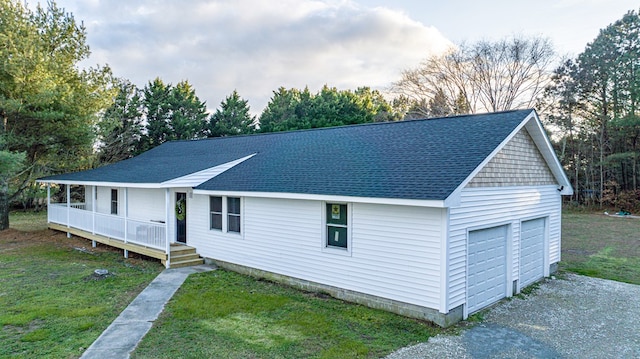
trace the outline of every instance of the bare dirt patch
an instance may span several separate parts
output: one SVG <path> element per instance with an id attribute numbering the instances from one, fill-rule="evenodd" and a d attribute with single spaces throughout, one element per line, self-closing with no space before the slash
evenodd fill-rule
<path id="1" fill-rule="evenodd" d="M 82 248 L 88 252 L 93 252 L 97 253 L 113 251 L 114 249 L 104 246 L 98 246 L 95 248 L 91 248 L 91 243 L 89 240 L 77 237 L 67 238 L 65 233 L 52 230 L 26 231 L 22 231 L 14 229 L 10 229 L 0 232 L 0 253 L 44 244 L 53 244 L 60 248 Z"/>
<path id="2" fill-rule="evenodd" d="M 66 233 L 52 230 L 23 231 L 10 228 L 0 232 L 0 253 L 9 253 L 16 250 L 44 245 L 53 245 L 58 248 L 79 251 L 88 254 L 95 254 L 111 252 L 112 253 L 122 253 L 122 250 L 104 245 L 98 243 L 96 247 L 92 247 L 91 241 L 84 238 L 74 236 L 67 238 Z M 137 265 L 136 261 L 147 260 L 157 261 L 157 260 L 131 252 L 130 251 L 128 262 L 132 265 Z"/>

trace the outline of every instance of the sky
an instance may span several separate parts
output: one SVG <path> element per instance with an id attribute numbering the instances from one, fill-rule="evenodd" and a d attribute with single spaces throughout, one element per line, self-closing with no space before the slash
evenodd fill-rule
<path id="1" fill-rule="evenodd" d="M 193 85 L 199 98 L 206 103 L 211 113 L 235 90 L 250 103 L 252 113 L 259 114 L 279 87 L 303 89 L 307 85 L 313 94 L 326 85 L 344 90 L 365 86 L 384 91 L 399 78 L 402 70 L 416 67 L 424 58 L 441 53 L 454 44 L 484 40 L 495 40 L 514 35 L 549 37 L 559 55 L 574 56 L 583 51 L 586 45 L 596 37 L 600 29 L 621 18 L 629 10 L 640 10 L 637 0 L 401 0 L 191 0 L 57 0 L 58 6 L 71 13 L 87 27 L 87 40 L 93 55 L 80 66 L 109 65 L 116 76 L 127 79 L 141 88 L 157 77 L 172 85 L 185 80 Z"/>

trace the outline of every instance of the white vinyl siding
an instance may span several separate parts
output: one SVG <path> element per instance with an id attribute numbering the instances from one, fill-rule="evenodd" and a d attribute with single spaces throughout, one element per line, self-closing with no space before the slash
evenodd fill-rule
<path id="1" fill-rule="evenodd" d="M 97 187 L 96 212 L 106 214 L 111 214 L 111 193 L 112 187 Z M 118 208 L 118 213 L 122 213 L 121 208 Z M 120 194 L 119 192 L 119 197 L 121 197 Z M 119 202 L 119 206 L 121 205 Z"/>
<path id="2" fill-rule="evenodd" d="M 128 190 L 128 217 L 134 219 L 142 220 L 165 221 L 165 189 L 152 189 L 130 188 Z"/>
<path id="3" fill-rule="evenodd" d="M 561 198 L 556 186 L 538 186 L 534 187 L 513 187 L 465 188 L 461 193 L 460 206 L 450 208 L 449 233 L 449 251 L 448 306 L 449 310 L 465 303 L 466 279 L 466 262 L 467 230 L 485 228 L 498 225 L 510 224 L 511 236 L 508 245 L 509 252 L 507 257 L 511 262 L 506 264 L 509 271 L 507 275 L 509 282 L 518 279 L 519 263 L 520 223 L 524 220 L 546 217 L 548 218 L 549 257 L 548 264 L 557 263 L 560 259 L 560 232 Z M 548 265 L 545 269 L 545 275 L 548 275 Z"/>
<path id="4" fill-rule="evenodd" d="M 143 220 L 148 220 L 165 221 L 165 196 L 164 189 L 153 189 L 129 188 L 127 193 L 128 211 L 128 217 L 132 219 Z M 97 187 L 96 213 L 111 214 L 111 187 Z M 118 216 L 124 216 L 124 188 L 118 188 Z"/>
<path id="5" fill-rule="evenodd" d="M 203 256 L 293 277 L 422 306 L 439 309 L 440 301 L 440 253 L 443 235 L 441 221 L 443 209 L 355 203 L 351 204 L 351 256 L 338 256 L 321 251 L 327 233 L 321 214 L 327 209 L 321 201 L 259 198 L 245 197 L 242 203 L 242 218 L 245 241 L 229 241 L 235 234 L 209 230 L 209 196 L 195 194 L 188 211 L 190 243 Z"/>
<path id="6" fill-rule="evenodd" d="M 95 200 L 95 195 L 93 192 L 93 186 L 88 186 L 87 184 L 84 188 L 85 197 L 84 200 L 85 205 L 85 209 L 91 211 L 93 207 L 92 207 Z"/>

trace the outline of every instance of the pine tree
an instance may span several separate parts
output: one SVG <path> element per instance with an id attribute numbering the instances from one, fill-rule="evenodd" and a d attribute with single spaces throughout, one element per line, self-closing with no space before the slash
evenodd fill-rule
<path id="1" fill-rule="evenodd" d="M 242 99 L 235 89 L 226 99 L 220 103 L 220 108 L 210 117 L 208 137 L 214 137 L 231 136 L 236 135 L 253 133 L 255 130 L 255 116 L 250 115 L 250 108 L 247 100 Z"/>

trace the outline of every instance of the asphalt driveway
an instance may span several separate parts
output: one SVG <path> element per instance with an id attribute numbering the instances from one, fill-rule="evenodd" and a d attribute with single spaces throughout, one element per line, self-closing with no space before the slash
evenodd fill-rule
<path id="1" fill-rule="evenodd" d="M 486 312 L 482 323 L 464 331 L 458 336 L 437 336 L 424 343 L 402 349 L 390 355 L 386 359 L 449 358 L 572 358 L 640 358 L 640 286 L 570 274 L 566 274 L 563 279 L 546 279 L 533 294 L 506 300 Z"/>

